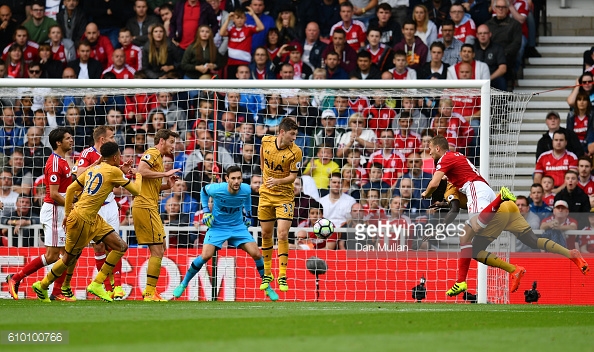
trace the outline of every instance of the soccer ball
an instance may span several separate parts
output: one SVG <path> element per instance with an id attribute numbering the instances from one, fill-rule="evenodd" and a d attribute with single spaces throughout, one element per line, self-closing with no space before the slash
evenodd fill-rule
<path id="1" fill-rule="evenodd" d="M 313 231 L 316 236 L 317 237 L 321 239 L 326 239 L 330 237 L 334 232 L 334 224 L 329 220 L 325 218 L 321 218 L 315 223 L 313 227 Z"/>

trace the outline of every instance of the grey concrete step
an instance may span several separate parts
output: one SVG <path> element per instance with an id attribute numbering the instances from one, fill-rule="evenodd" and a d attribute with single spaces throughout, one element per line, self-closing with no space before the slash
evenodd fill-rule
<path id="1" fill-rule="evenodd" d="M 565 102 L 553 101 L 530 101 L 527 105 L 527 109 L 544 110 L 548 111 L 550 110 L 554 110 L 558 111 L 562 109 L 567 109 L 567 103 Z"/>
<path id="2" fill-rule="evenodd" d="M 583 62 L 583 58 L 579 57 L 543 57 L 539 58 L 529 58 L 527 64 L 529 65 L 542 66 L 546 65 L 557 66 L 579 66 L 581 69 Z"/>
<path id="3" fill-rule="evenodd" d="M 534 91 L 541 92 L 548 89 L 556 88 L 565 87 L 571 86 L 572 88 L 575 84 L 575 79 L 569 79 L 521 79 L 518 81 L 519 85 L 519 88 L 527 88 L 529 87 L 538 88 Z"/>
<path id="4" fill-rule="evenodd" d="M 537 79 L 548 79 L 552 78 L 563 79 L 569 79 L 574 77 L 578 77 L 582 72 L 581 66 L 569 67 L 549 67 L 528 67 L 523 70 L 524 74 L 524 79 L 536 78 Z"/>
<path id="5" fill-rule="evenodd" d="M 590 47 L 582 45 L 574 46 L 565 46 L 561 49 L 557 46 L 544 46 L 540 45 L 536 47 L 536 48 L 543 57 L 563 57 L 567 58 L 572 57 L 576 57 L 583 58 L 584 51 L 588 50 Z"/>
<path id="6" fill-rule="evenodd" d="M 539 44 L 541 45 L 545 44 L 566 45 L 584 44 L 590 47 L 594 44 L 594 36 L 541 36 L 538 40 Z"/>
<path id="7" fill-rule="evenodd" d="M 537 99 L 556 100 L 560 100 L 565 101 L 571 90 L 567 89 L 568 90 L 557 90 L 545 93 L 533 95 L 532 100 Z M 524 94 L 533 94 L 538 90 L 534 89 L 521 87 L 516 88 L 513 93 Z"/>

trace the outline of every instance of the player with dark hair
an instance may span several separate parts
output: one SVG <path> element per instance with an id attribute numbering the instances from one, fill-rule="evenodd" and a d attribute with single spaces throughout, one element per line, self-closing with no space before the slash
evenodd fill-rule
<path id="1" fill-rule="evenodd" d="M 449 141 L 443 136 L 439 135 L 432 138 L 430 145 L 430 154 L 437 163 L 435 172 L 427 188 L 422 194 L 422 198 L 429 198 L 439 185 L 444 176 L 463 194 L 467 196 L 467 205 L 469 216 L 467 223 L 475 233 L 486 227 L 501 204 L 507 200 L 515 201 L 515 197 L 507 188 L 502 187 L 500 193 L 496 196 L 491 188 L 472 163 L 461 153 L 449 151 Z M 460 251 L 458 261 L 458 278 L 455 284 L 445 293 L 451 296 L 457 295 L 467 290 L 466 278 L 471 261 L 473 233 L 466 233 L 460 240 Z"/>
<path id="2" fill-rule="evenodd" d="M 297 136 L 298 125 L 292 118 L 284 118 L 279 125 L 279 131 L 277 136 L 263 136 L 260 153 L 260 161 L 263 178 L 263 182 L 259 190 L 260 194 L 258 209 L 258 217 L 262 231 L 262 252 L 264 256 L 264 275 L 259 290 L 266 290 L 274 278 L 271 271 L 273 244 L 273 233 L 275 222 L 277 223 L 279 270 L 278 284 L 281 291 L 286 292 L 289 288 L 286 274 L 288 262 L 289 245 L 288 236 L 294 213 L 294 193 L 293 184 L 301 167 L 302 157 L 302 151 L 294 142 Z"/>
<path id="3" fill-rule="evenodd" d="M 76 165 L 73 169 L 76 173 L 77 177 L 81 175 L 94 163 L 102 157 L 99 151 L 104 144 L 108 142 L 115 142 L 114 133 L 114 127 L 103 125 L 94 129 L 93 134 L 94 145 L 82 151 Z M 115 195 L 111 191 L 98 213 L 108 224 L 112 226 L 118 235 L 120 223 L 118 203 L 115 200 Z M 123 299 L 125 293 L 121 285 L 121 261 L 119 261 L 110 276 L 110 280 L 105 282 L 106 287 L 106 291 L 113 293 L 113 298 L 118 300 Z M 104 243 L 93 243 L 96 269 L 100 270 L 106 258 L 106 249 Z M 125 165 L 126 169 L 131 166 L 133 160 L 129 160 Z M 111 281 L 113 279 L 113 286 Z"/>
<path id="4" fill-rule="evenodd" d="M 13 299 L 18 300 L 18 290 L 20 282 L 26 277 L 46 266 L 55 263 L 64 249 L 66 242 L 66 235 L 61 225 L 64 218 L 64 195 L 72 181 L 70 168 L 66 158 L 66 153 L 72 149 L 73 139 L 71 130 L 65 127 L 57 127 L 49 133 L 49 141 L 53 151 L 46 162 L 44 170 L 44 183 L 46 187 L 46 193 L 40 213 L 40 221 L 43 227 L 45 238 L 46 253 L 34 259 L 16 274 L 7 276 L 8 290 Z M 70 287 L 70 281 L 72 277 L 73 269 L 65 275 L 59 278 L 54 286 L 52 294 L 53 298 L 62 301 L 75 301 L 76 299 Z"/>
<path id="5" fill-rule="evenodd" d="M 248 184 L 242 183 L 243 179 L 241 168 L 235 165 L 227 168 L 226 173 L 226 182 L 206 185 L 201 191 L 201 201 L 204 214 L 201 222 L 209 228 L 206 234 L 201 255 L 192 262 L 182 282 L 174 291 L 173 296 L 178 299 L 182 294 L 191 280 L 212 257 L 217 249 L 221 249 L 223 244 L 226 240 L 233 247 L 240 248 L 249 254 L 254 260 L 260 277 L 264 277 L 264 262 L 259 248 L 253 237 L 247 229 L 251 224 L 251 189 Z M 269 286 L 265 293 L 274 301 L 278 300 L 278 294 Z M 212 209 L 209 208 L 209 198 L 213 199 Z"/>
<path id="6" fill-rule="evenodd" d="M 102 205 L 115 187 L 121 185 L 137 197 L 141 189 L 142 175 L 137 172 L 134 184 L 126 177 L 125 172 L 118 168 L 121 156 L 118 144 L 114 142 L 107 142 L 101 148 L 102 162 L 97 165 L 92 165 L 67 188 L 65 199 L 64 219 L 61 225 L 66 229 L 65 252 L 61 260 L 57 261 L 42 281 L 35 282 L 32 287 L 40 300 L 44 302 L 50 302 L 47 291 L 49 285 L 64 273 L 68 269 L 73 268 L 81 253 L 92 239 L 96 243 L 103 242 L 112 249 L 94 280 L 86 287 L 88 292 L 108 302 L 114 301 L 103 287 L 103 283 L 127 249 L 127 245 L 114 230 L 98 213 Z M 73 201 L 76 193 L 80 193 L 79 198 L 73 208 Z"/>
<path id="7" fill-rule="evenodd" d="M 140 160 L 137 171 L 143 176 L 142 187 L 142 193 L 135 198 L 132 208 L 132 213 L 138 245 L 148 245 L 150 252 L 150 257 L 148 262 L 146 288 L 143 295 L 145 301 L 165 301 L 156 290 L 157 282 L 160 274 L 162 258 L 165 250 L 163 244 L 165 236 L 164 226 L 159 214 L 159 198 L 160 192 L 171 188 L 177 179 L 176 175 L 182 169 L 174 169 L 164 172 L 163 156 L 172 154 L 175 148 L 175 139 L 179 137 L 178 133 L 165 129 L 156 131 L 154 138 L 155 146 L 145 151 Z M 167 184 L 162 184 L 162 177 L 167 177 Z"/>

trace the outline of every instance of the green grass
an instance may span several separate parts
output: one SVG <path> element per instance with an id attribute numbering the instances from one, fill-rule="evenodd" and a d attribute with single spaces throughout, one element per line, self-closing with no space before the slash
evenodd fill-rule
<path id="1" fill-rule="evenodd" d="M 184 351 L 298 351 L 302 352 L 319 351 L 489 351 L 594 351 L 594 306 L 580 306 L 497 305 L 373 303 L 324 303 L 256 302 L 242 303 L 220 302 L 185 302 L 149 303 L 129 301 L 109 303 L 90 301 L 45 304 L 34 300 L 0 300 L 0 330 L 69 330 L 69 345 L 39 345 L 16 346 L 0 345 L 0 351 L 161 351 L 165 352 Z"/>

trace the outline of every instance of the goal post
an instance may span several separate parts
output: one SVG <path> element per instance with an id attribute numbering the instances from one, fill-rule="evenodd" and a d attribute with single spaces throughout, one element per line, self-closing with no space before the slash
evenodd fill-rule
<path id="1" fill-rule="evenodd" d="M 132 149 L 130 157 L 138 159 L 140 141 L 134 139 L 140 130 L 151 128 L 156 114 L 163 113 L 165 126 L 175 126 L 181 133 L 186 162 L 192 166 L 183 172 L 188 194 L 219 176 L 229 163 L 239 164 L 245 172 L 258 176 L 256 164 L 245 163 L 243 147 L 238 149 L 235 145 L 252 145 L 255 156 L 259 154 L 256 140 L 242 141 L 241 124 L 254 124 L 253 134 L 273 134 L 281 116 L 295 116 L 300 128 L 299 142 L 307 149 L 308 163 L 330 139 L 317 133 L 325 128 L 322 120 L 340 111 L 336 103 L 341 97 L 351 114 L 336 117 L 341 131 L 333 150 L 333 157 L 342 173 L 353 148 L 362 154 L 354 160 L 366 161 L 364 165 L 352 168 L 352 185 L 364 207 L 367 232 L 372 221 L 390 221 L 390 202 L 403 186 L 394 178 L 389 188 L 378 191 L 380 209 L 373 208 L 373 192 L 359 186 L 368 181 L 374 160 L 372 154 L 380 147 L 382 130 L 397 130 L 401 111 L 409 112 L 402 101 L 412 99 L 410 111 L 412 124 L 422 115 L 423 130 L 439 131 L 434 116 L 440 111 L 439 100 L 461 100 L 461 111 L 480 111 L 480 120 L 454 112 L 442 128 L 453 148 L 466 151 L 479 166 L 480 172 L 496 192 L 503 185 L 513 190 L 518 140 L 523 113 L 531 96 L 494 90 L 487 80 L 191 80 L 116 80 L 12 79 L 3 81 L 0 96 L 5 107 L 13 104 L 18 119 L 29 124 L 36 106 L 49 116 L 44 106 L 45 97 L 57 98 L 60 112 L 68 109 L 67 102 L 78 108 L 84 135 L 76 135 L 77 151 L 92 145 L 89 131 L 100 124 L 109 124 L 108 116 L 113 107 L 121 113 L 117 131 L 123 132 L 122 152 Z M 455 282 L 458 238 L 446 238 L 423 245 L 420 239 L 429 226 L 439 222 L 439 216 L 411 204 L 421 204 L 421 200 L 408 198 L 402 193 L 403 216 L 397 221 L 407 218 L 406 235 L 394 237 L 393 228 L 377 226 L 377 238 L 358 240 L 352 228 L 337 229 L 337 238 L 349 249 L 332 251 L 318 249 L 311 239 L 296 239 L 289 255 L 289 279 L 293 281 L 291 294 L 285 300 L 311 300 L 313 296 L 303 292 L 312 289 L 307 261 L 314 257 L 326 261 L 328 272 L 320 277 L 321 300 L 352 301 L 412 301 L 411 290 L 423 278 L 427 280 L 427 301 L 444 302 L 443 292 Z M 218 254 L 218 267 L 215 275 L 210 264 L 204 267 L 185 299 L 260 300 L 259 280 L 252 260 L 241 251 L 224 247 Z M 200 221 L 200 206 L 184 200 L 168 205 L 163 195 L 162 213 L 171 242 L 164 261 L 165 276 L 159 284 L 166 297 L 171 297 L 172 283 L 179 282 L 192 260 L 199 252 L 192 244 L 199 243 L 204 233 L 193 224 Z M 478 302 L 508 303 L 507 273 L 480 265 L 469 272 L 469 289 L 478 293 Z M 350 119 L 362 119 L 367 126 L 377 116 L 367 115 L 375 100 L 383 100 L 383 109 L 393 115 L 388 116 L 389 125 L 375 124 L 369 137 L 355 136 L 352 148 L 344 148 L 342 156 L 337 157 L 338 140 L 350 133 Z M 146 272 L 146 249 L 132 245 L 124 265 L 127 297 L 138 298 L 146 283 L 141 274 Z M 8 261 L 22 263 L 41 253 L 43 248 L 19 247 L 0 250 L 0 257 L 14 255 L 23 259 Z M 197 135 L 211 135 L 216 149 L 209 165 L 224 167 L 219 173 L 192 173 L 198 164 L 205 168 L 208 162 L 208 144 Z M 94 275 L 93 250 L 88 249 L 75 275 L 83 282 Z M 169 217 L 170 208 L 193 209 L 188 215 L 187 234 L 179 230 L 182 225 Z M 245 104 L 246 121 L 228 120 L 227 111 L 239 116 L 229 98 L 233 92 L 239 95 L 239 105 Z M 317 115 L 300 118 L 295 102 L 304 96 Z M 461 136 L 447 123 L 459 115 L 473 135 Z M 121 231 L 125 238 L 134 239 L 133 226 L 123 209 Z M 85 112 L 85 96 L 93 96 L 98 116 Z M 305 194 L 312 185 L 318 188 L 318 179 L 305 175 L 302 185 Z M 509 259 L 509 245 L 492 248 L 500 257 Z M 159 93 L 168 93 L 172 108 L 160 107 Z M 278 109 L 269 121 L 270 108 L 272 99 L 278 99 Z M 214 108 L 204 107 L 206 119 L 201 117 L 201 101 L 209 102 Z M 412 194 L 419 195 L 423 190 L 411 181 Z M 10 229 L 10 242 L 18 237 L 20 244 L 27 243 Z M 124 209 L 129 208 L 132 200 L 122 195 Z M 151 146 L 150 131 L 145 131 L 145 145 Z M 409 155 L 403 147 L 401 155 L 405 164 Z M 410 150 L 419 153 L 422 147 L 420 142 Z M 300 228 L 293 224 L 293 236 L 297 236 Z M 303 233 L 308 237 L 310 227 L 306 223 Z M 34 108 L 22 102 L 29 97 Z M 382 179 L 391 168 L 385 164 Z M 404 251 L 390 251 L 392 244 Z M 344 219 L 350 220 L 354 216 L 349 212 Z M 333 212 L 324 206 L 324 215 Z M 261 228 L 254 227 L 257 239 Z M 489 285 L 502 286 L 492 291 Z M 272 268 L 277 267 L 275 254 Z M 302 220 L 307 220 L 308 207 Z"/>

